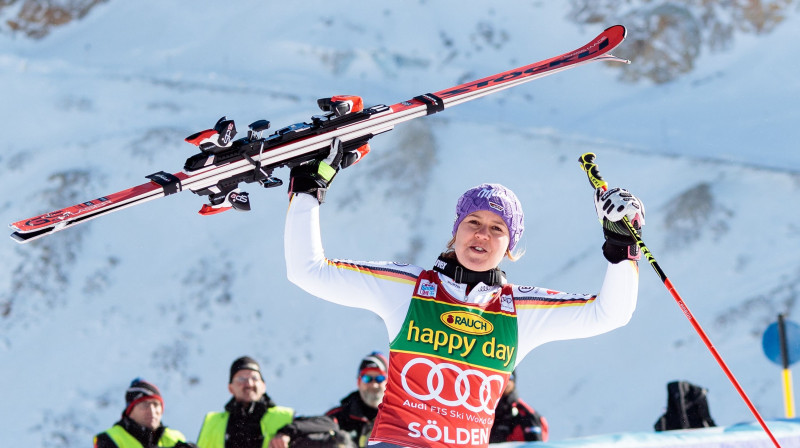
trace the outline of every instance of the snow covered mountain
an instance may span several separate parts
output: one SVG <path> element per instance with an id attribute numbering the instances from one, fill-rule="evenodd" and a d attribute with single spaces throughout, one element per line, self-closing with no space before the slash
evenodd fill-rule
<path id="1" fill-rule="evenodd" d="M 625 2 L 472 2 L 322 2 L 216 2 L 100 1 L 6 2 L 0 6 L 0 119 L 6 136 L 0 156 L 0 220 L 7 223 L 140 184 L 153 171 L 177 171 L 196 150 L 182 139 L 213 124 L 224 114 L 243 126 L 263 117 L 279 127 L 317 114 L 315 99 L 336 94 L 359 94 L 369 104 L 388 104 L 556 55 L 579 46 L 612 23 L 629 26 L 629 37 L 617 53 L 634 61 L 630 66 L 593 64 L 533 82 L 400 127 L 371 141 L 373 152 L 360 164 L 337 177 L 323 210 L 323 236 L 329 257 L 400 260 L 429 266 L 448 240 L 455 199 L 467 188 L 482 182 L 501 182 L 517 192 L 526 210 L 525 257 L 503 266 L 512 281 L 577 292 L 596 292 L 605 268 L 589 187 L 576 162 L 580 153 L 595 151 L 602 174 L 611 183 L 629 188 L 647 204 L 646 242 L 765 419 L 783 417 L 780 370 L 762 355 L 761 334 L 780 312 L 796 321 L 800 271 L 800 153 L 799 64 L 790 57 L 800 34 L 797 1 L 733 5 L 729 2 L 672 1 L 656 6 L 645 0 Z M 381 321 L 366 311 L 335 306 L 309 296 L 286 281 L 283 260 L 284 191 L 250 189 L 253 212 L 200 217 L 201 197 L 185 193 L 145 204 L 22 246 L 9 241 L 0 246 L 0 373 L 0 427 L 4 446 L 80 447 L 119 418 L 125 385 L 139 375 L 159 385 L 166 399 L 164 422 L 195 438 L 205 412 L 220 409 L 228 398 L 227 373 L 231 360 L 246 353 L 262 361 L 270 396 L 304 415 L 324 412 L 353 388 L 355 363 L 370 350 L 387 350 L 388 340 Z M 550 420 L 552 440 L 622 431 L 649 431 L 666 404 L 666 382 L 682 378 L 709 388 L 712 415 L 721 426 L 754 419 L 648 264 L 641 264 L 640 304 L 630 325 L 600 337 L 548 344 L 535 350 L 518 368 L 520 394 Z"/>

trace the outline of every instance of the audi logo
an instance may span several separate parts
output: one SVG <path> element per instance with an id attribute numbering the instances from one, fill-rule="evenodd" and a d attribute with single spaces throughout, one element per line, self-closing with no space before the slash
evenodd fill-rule
<path id="1" fill-rule="evenodd" d="M 490 401 L 492 397 L 492 383 L 497 382 L 498 391 L 502 391 L 504 379 L 501 375 L 495 374 L 489 376 L 476 369 L 463 369 L 451 363 L 437 363 L 425 358 L 415 358 L 404 366 L 401 377 L 403 389 L 411 396 L 423 401 L 435 400 L 443 405 L 452 407 L 461 406 L 473 412 L 484 412 L 490 415 L 494 414 L 497 405 L 496 401 L 490 405 Z M 407 374 L 410 368 L 418 364 L 423 364 L 431 367 L 426 379 L 427 389 L 427 394 L 421 394 L 412 390 L 407 381 Z M 443 374 L 444 370 L 451 370 L 458 374 L 452 385 L 456 400 L 449 400 L 440 396 L 446 385 Z M 470 377 L 477 377 L 481 382 L 477 395 L 480 405 L 476 406 L 468 402 L 472 399 Z"/>

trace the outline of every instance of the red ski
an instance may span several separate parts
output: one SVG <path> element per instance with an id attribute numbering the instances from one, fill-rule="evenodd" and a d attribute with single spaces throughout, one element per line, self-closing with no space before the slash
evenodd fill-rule
<path id="1" fill-rule="evenodd" d="M 186 160 L 183 171 L 172 174 L 163 171 L 149 175 L 147 183 L 65 208 L 11 223 L 12 239 L 24 243 L 106 214 L 185 190 L 209 197 L 209 204 L 204 205 L 200 213 L 206 215 L 232 209 L 249 210 L 248 194 L 238 190 L 239 184 L 257 182 L 266 187 L 282 185 L 282 181 L 271 175 L 275 169 L 286 166 L 291 167 L 316 157 L 325 152 L 333 139 L 338 137 L 347 148 L 363 147 L 375 135 L 391 130 L 397 124 L 441 111 L 452 106 L 587 63 L 597 61 L 630 62 L 609 53 L 625 39 L 626 29 L 618 24 L 605 30 L 586 45 L 564 54 L 433 93 L 424 94 L 390 106 L 379 105 L 363 109 L 360 97 L 344 96 L 322 99 L 317 102 L 325 115 L 311 117 L 311 123 L 298 123 L 282 128 L 267 136 L 261 136 L 270 124 L 264 119 L 250 124 L 246 137 L 233 140 L 236 131 L 234 122 L 223 117 L 214 128 L 194 134 L 186 139 L 202 151 Z"/>

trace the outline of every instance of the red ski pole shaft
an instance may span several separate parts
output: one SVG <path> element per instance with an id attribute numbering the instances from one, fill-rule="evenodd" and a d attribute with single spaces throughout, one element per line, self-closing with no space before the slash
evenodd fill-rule
<path id="1" fill-rule="evenodd" d="M 780 445 L 762 417 L 753 404 L 723 359 L 693 315 L 669 279 L 659 265 L 652 254 L 643 241 L 641 237 L 626 216 L 623 220 L 641 252 L 647 259 L 667 289 L 679 306 L 710 352 L 763 429 L 776 447 L 780 448 Z M 595 153 L 585 153 L 579 158 L 580 166 L 586 173 L 592 186 L 596 189 L 601 188 L 606 191 L 609 185 L 600 175 L 595 161 Z"/>

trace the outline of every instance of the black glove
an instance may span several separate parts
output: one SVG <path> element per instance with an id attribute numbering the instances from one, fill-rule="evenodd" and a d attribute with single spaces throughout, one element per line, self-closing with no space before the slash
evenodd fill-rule
<path id="1" fill-rule="evenodd" d="M 614 188 L 609 190 L 597 189 L 595 193 L 595 204 L 598 217 L 602 223 L 605 241 L 602 248 L 605 258 L 612 263 L 618 263 L 624 260 L 639 260 L 641 256 L 635 239 L 622 219 L 627 217 L 640 237 L 645 221 L 645 209 L 640 200 L 624 189 Z"/>
<path id="2" fill-rule="evenodd" d="M 346 150 L 338 137 L 331 142 L 330 152 L 326 158 L 305 163 L 292 168 L 290 172 L 289 195 L 303 193 L 309 194 L 317 198 L 320 204 L 324 202 L 325 197 L 328 187 L 339 170 L 350 166 L 356 163 L 369 152 L 369 147 L 366 143 L 356 148 Z"/>

